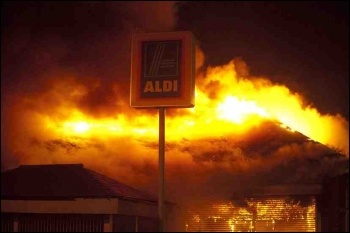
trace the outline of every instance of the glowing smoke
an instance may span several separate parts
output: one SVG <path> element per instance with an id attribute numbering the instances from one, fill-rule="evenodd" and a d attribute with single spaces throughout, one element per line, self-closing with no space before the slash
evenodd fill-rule
<path id="1" fill-rule="evenodd" d="M 129 107 L 129 82 L 130 44 L 131 34 L 136 32 L 169 31 L 176 24 L 174 2 L 145 2 L 139 3 L 117 2 L 56 4 L 51 2 L 34 6 L 42 14 L 37 14 L 30 8 L 11 3 L 15 10 L 21 9 L 26 19 L 14 21 L 17 26 L 26 25 L 26 20 L 40 21 L 31 28 L 22 27 L 2 33 L 2 132 L 2 170 L 22 164 L 83 163 L 88 167 L 121 181 L 157 193 L 158 120 L 156 110 L 136 110 Z M 339 163 L 348 161 L 348 123 L 342 116 L 322 115 L 313 107 L 307 104 L 300 94 L 294 93 L 285 86 L 274 84 L 265 77 L 251 77 L 246 62 L 237 58 L 224 66 L 203 68 L 204 54 L 197 47 L 196 107 L 192 109 L 167 109 L 166 128 L 166 184 L 168 197 L 180 201 L 196 197 L 224 197 L 247 185 L 293 183 L 303 182 L 308 183 L 319 182 L 322 177 L 337 170 Z M 65 9 L 65 19 L 55 18 L 56 8 Z M 346 155 L 337 154 L 322 143 Z M 282 122 L 293 130 L 282 127 Z M 240 105 L 245 112 L 238 112 Z M 65 24 L 70 26 L 61 28 Z"/>

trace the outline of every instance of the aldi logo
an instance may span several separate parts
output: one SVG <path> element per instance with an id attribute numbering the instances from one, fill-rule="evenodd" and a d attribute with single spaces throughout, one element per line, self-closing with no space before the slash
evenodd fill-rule
<path id="1" fill-rule="evenodd" d="M 158 42 L 147 42 L 143 43 L 144 69 L 144 77 L 154 77 L 175 76 L 179 76 L 179 67 L 181 48 L 181 41 L 160 41 Z"/>
<path id="2" fill-rule="evenodd" d="M 190 32 L 171 32 L 169 33 L 161 33 L 139 34 L 133 36 L 132 49 L 130 104 L 133 107 L 194 107 L 194 46 L 193 37 Z"/>
<path id="3" fill-rule="evenodd" d="M 147 42 L 143 43 L 142 48 L 143 60 L 142 67 L 141 86 L 140 93 L 141 97 L 150 98 L 176 97 L 180 96 L 181 82 L 180 76 L 181 70 L 180 71 L 181 41 L 179 40 L 177 41 L 167 41 Z"/>

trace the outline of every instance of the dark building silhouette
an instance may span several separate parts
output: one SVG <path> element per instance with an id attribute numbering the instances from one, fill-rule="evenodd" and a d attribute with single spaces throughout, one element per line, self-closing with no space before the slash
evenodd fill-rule
<path id="1" fill-rule="evenodd" d="M 134 231 L 151 232 L 158 231 L 158 215 L 157 198 L 147 193 L 134 188 L 91 170 L 87 169 L 81 164 L 64 164 L 60 165 L 22 165 L 17 168 L 3 172 L 1 176 L 1 232 L 106 232 L 130 232 Z M 172 219 L 172 213 L 176 205 L 166 202 L 167 217 Z M 167 229 L 171 230 L 167 224 Z"/>

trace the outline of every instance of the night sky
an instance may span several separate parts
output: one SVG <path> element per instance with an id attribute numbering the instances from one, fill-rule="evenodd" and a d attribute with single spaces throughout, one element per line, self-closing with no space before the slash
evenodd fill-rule
<path id="1" fill-rule="evenodd" d="M 178 28 L 192 31 L 197 37 L 206 56 L 206 65 L 212 65 L 225 64 L 234 57 L 242 57 L 248 64 L 251 74 L 268 76 L 274 82 L 284 84 L 292 90 L 301 93 L 324 114 L 329 113 L 334 114 L 338 113 L 349 119 L 349 3 L 345 1 L 266 1 L 242 1 L 223 2 L 217 1 L 210 2 L 188 2 L 179 9 Z"/>

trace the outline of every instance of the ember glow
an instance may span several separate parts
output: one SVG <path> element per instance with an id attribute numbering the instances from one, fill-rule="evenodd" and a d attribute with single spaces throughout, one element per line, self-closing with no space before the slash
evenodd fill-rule
<path id="1" fill-rule="evenodd" d="M 265 199 L 253 198 L 249 198 L 243 201 L 246 202 L 246 206 L 238 206 L 231 202 L 218 204 L 204 205 L 194 207 L 189 211 L 186 226 L 186 231 L 193 232 L 203 231 L 206 232 L 275 232 L 295 232 L 299 231 L 306 232 L 313 232 L 316 230 L 315 217 L 315 200 L 313 199 L 305 206 L 299 201 L 295 201 L 289 198 L 269 198 Z"/>

